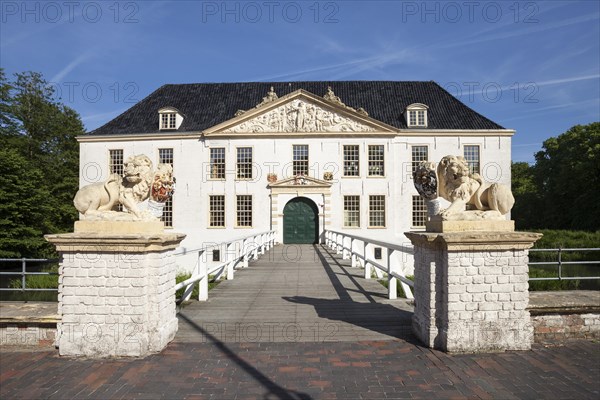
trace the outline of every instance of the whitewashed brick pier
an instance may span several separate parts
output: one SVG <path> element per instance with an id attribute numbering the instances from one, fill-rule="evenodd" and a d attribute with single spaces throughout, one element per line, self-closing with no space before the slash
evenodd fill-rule
<path id="1" fill-rule="evenodd" d="M 530 349 L 533 342 L 533 328 L 527 308 L 529 299 L 528 286 L 528 250 L 541 235 L 537 233 L 484 231 L 480 232 L 447 232 L 405 233 L 415 248 L 415 309 L 413 319 L 413 332 L 426 346 L 450 352 L 480 352 Z"/>
<path id="2" fill-rule="evenodd" d="M 186 236 L 174 233 L 162 234 L 162 222 L 150 223 L 128 222 L 87 222 L 81 221 L 76 224 L 75 233 L 52 235 L 46 235 L 47 240 L 56 245 L 61 258 L 59 272 L 59 306 L 58 311 L 61 321 L 57 327 L 57 343 L 60 356 L 112 357 L 117 356 L 144 356 L 161 351 L 175 336 L 178 325 L 175 306 L 175 280 L 176 268 L 173 251 Z"/>

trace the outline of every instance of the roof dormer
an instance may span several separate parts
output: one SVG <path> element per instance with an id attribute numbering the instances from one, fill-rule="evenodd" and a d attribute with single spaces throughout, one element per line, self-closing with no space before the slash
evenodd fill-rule
<path id="1" fill-rule="evenodd" d="M 165 107 L 158 110 L 159 116 L 159 130 L 177 130 L 181 125 L 183 121 L 183 117 L 181 113 L 176 109 L 172 107 Z"/>
<path id="2" fill-rule="evenodd" d="M 428 127 L 428 119 L 427 112 L 429 107 L 427 105 L 420 103 L 414 103 L 406 107 L 405 117 L 406 121 L 408 127 Z"/>

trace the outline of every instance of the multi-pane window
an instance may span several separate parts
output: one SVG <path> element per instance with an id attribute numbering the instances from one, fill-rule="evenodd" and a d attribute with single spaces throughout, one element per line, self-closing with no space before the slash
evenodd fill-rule
<path id="1" fill-rule="evenodd" d="M 225 195 L 209 195 L 209 227 L 225 227 Z"/>
<path id="2" fill-rule="evenodd" d="M 423 161 L 428 161 L 428 147 L 426 146 L 412 146 L 412 171 L 410 172 L 414 172 L 422 160 Z"/>
<path id="3" fill-rule="evenodd" d="M 210 148 L 210 179 L 225 179 L 225 148 Z"/>
<path id="4" fill-rule="evenodd" d="M 419 227 L 424 226 L 427 221 L 427 210 L 424 199 L 420 196 L 412 196 L 412 227 Z"/>
<path id="5" fill-rule="evenodd" d="M 350 196 L 344 196 L 344 227 L 360 227 L 360 196 L 356 195 Z"/>
<path id="6" fill-rule="evenodd" d="M 165 203 L 163 210 L 163 214 L 161 219 L 166 227 L 173 227 L 173 200 L 171 196 Z M 169 164 L 173 167 L 173 148 L 163 148 L 158 150 L 159 156 L 158 164 Z"/>
<path id="7" fill-rule="evenodd" d="M 411 126 L 426 126 L 425 111 L 426 110 L 411 110 L 409 111 L 408 112 L 408 125 Z"/>
<path id="8" fill-rule="evenodd" d="M 385 227 L 385 195 L 370 195 L 369 198 L 369 227 Z"/>
<path id="9" fill-rule="evenodd" d="M 175 129 L 176 127 L 176 113 L 164 113 L 162 114 L 161 115 L 161 124 L 160 129 Z"/>
<path id="10" fill-rule="evenodd" d="M 109 174 L 117 174 L 120 176 L 124 176 L 124 171 L 123 150 L 121 149 L 117 149 L 113 150 L 109 150 Z M 123 207 L 120 203 L 116 206 L 116 210 L 123 211 Z"/>
<path id="11" fill-rule="evenodd" d="M 464 157 L 467 162 L 469 166 L 470 172 L 471 174 L 475 173 L 480 174 L 480 147 L 477 145 L 464 145 Z"/>
<path id="12" fill-rule="evenodd" d="M 109 168 L 110 174 L 117 174 L 123 176 L 124 171 L 123 154 L 123 149 L 118 149 L 116 150 L 109 150 Z"/>
<path id="13" fill-rule="evenodd" d="M 308 160 L 309 153 L 309 149 L 308 145 L 293 145 L 293 176 L 300 175 L 308 175 L 309 163 L 309 158 Z"/>
<path id="14" fill-rule="evenodd" d="M 238 147 L 237 150 L 237 158 L 236 173 L 237 179 L 252 179 L 253 175 L 252 165 L 253 159 L 252 161 L 253 152 L 251 147 Z"/>
<path id="15" fill-rule="evenodd" d="M 343 165 L 344 171 L 343 169 L 344 176 L 360 176 L 359 165 L 359 145 L 344 145 L 343 148 Z"/>
<path id="16" fill-rule="evenodd" d="M 384 165 L 384 145 L 368 145 L 368 176 L 385 176 Z"/>
<path id="17" fill-rule="evenodd" d="M 252 227 L 252 195 L 238 195 L 236 202 L 236 226 L 241 227 Z"/>

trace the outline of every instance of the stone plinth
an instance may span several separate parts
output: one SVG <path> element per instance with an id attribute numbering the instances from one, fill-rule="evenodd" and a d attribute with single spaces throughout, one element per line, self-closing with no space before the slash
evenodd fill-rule
<path id="1" fill-rule="evenodd" d="M 413 319 L 413 332 L 427 346 L 450 352 L 480 352 L 530 349 L 533 342 L 533 329 L 527 309 L 529 296 L 528 289 L 528 250 L 542 234 L 518 232 L 493 232 L 405 233 L 414 245 L 415 269 L 415 309 Z"/>
<path id="2" fill-rule="evenodd" d="M 450 232 L 489 232 L 491 231 L 496 232 L 513 232 L 515 228 L 515 223 L 511 220 L 492 220 L 470 221 L 468 220 L 444 221 L 440 219 L 431 218 L 431 220 L 426 222 L 426 231 L 429 232 L 443 233 Z"/>
<path id="3" fill-rule="evenodd" d="M 139 357 L 161 351 L 174 337 L 178 327 L 175 304 L 175 283 L 176 267 L 173 251 L 186 236 L 181 234 L 112 234 L 104 222 L 98 233 L 83 232 L 45 236 L 47 240 L 56 245 L 61 258 L 59 270 L 59 303 L 58 314 L 62 318 L 57 327 L 57 343 L 60 355 L 95 357 L 130 356 Z"/>

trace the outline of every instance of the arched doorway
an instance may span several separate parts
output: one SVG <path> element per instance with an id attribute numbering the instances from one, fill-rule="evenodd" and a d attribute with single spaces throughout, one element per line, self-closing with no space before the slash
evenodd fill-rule
<path id="1" fill-rule="evenodd" d="M 310 199 L 302 197 L 298 197 L 289 201 L 285 206 L 283 212 L 283 244 L 311 244 L 318 243 L 318 231 L 319 227 L 318 214 L 318 209 L 315 203 Z"/>

